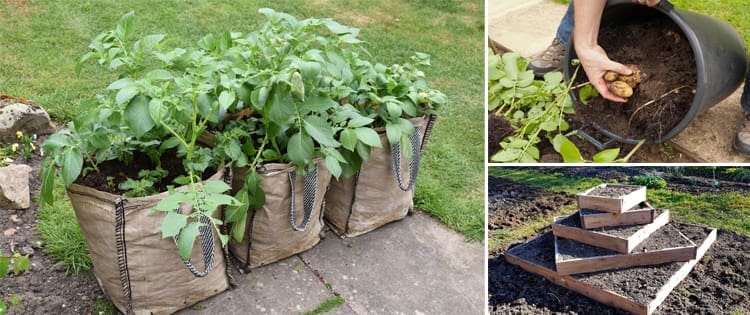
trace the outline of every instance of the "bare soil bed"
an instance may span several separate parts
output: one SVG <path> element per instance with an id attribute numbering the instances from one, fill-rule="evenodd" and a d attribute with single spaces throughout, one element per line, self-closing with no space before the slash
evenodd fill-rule
<path id="1" fill-rule="evenodd" d="M 8 314 L 90 314 L 96 300 L 104 297 L 91 272 L 87 272 L 78 275 L 66 274 L 66 268 L 58 264 L 50 257 L 44 253 L 44 245 L 35 230 L 39 208 L 37 202 L 32 202 L 31 207 L 25 210 L 16 210 L 0 209 L 0 233 L 4 233 L 0 239 L 0 250 L 5 254 L 11 253 L 30 254 L 30 270 L 15 277 L 11 271 L 6 279 L 0 279 L 0 300 L 4 300 L 9 307 Z M 30 189 L 33 201 L 35 200 L 40 188 L 38 173 L 42 158 L 37 155 L 32 161 L 17 161 L 31 166 L 33 170 L 30 174 Z M 14 307 L 7 303 L 12 294 L 20 299 L 20 304 Z"/>
<path id="2" fill-rule="evenodd" d="M 542 190 L 535 189 L 503 179 L 488 177 L 488 225 L 490 229 L 507 229 L 515 227 L 530 219 L 537 217 L 547 216 L 553 213 L 563 206 L 569 205 L 574 203 L 573 199 L 563 194 L 550 193 Z"/>
<path id="3" fill-rule="evenodd" d="M 730 178 L 717 178 L 719 181 L 719 186 L 714 185 L 714 179 L 712 175 L 704 175 L 698 174 L 682 176 L 675 176 L 663 172 L 662 168 L 644 167 L 535 167 L 534 169 L 547 173 L 559 173 L 566 176 L 577 177 L 595 177 L 604 180 L 615 180 L 622 183 L 627 183 L 632 176 L 648 174 L 655 172 L 667 181 L 666 188 L 672 191 L 682 192 L 695 194 L 706 193 L 745 192 L 750 191 L 750 183 L 746 183 L 734 181 Z"/>
<path id="4" fill-rule="evenodd" d="M 682 236 L 680 231 L 671 225 L 666 225 L 652 234 L 645 240 L 635 247 L 631 253 L 639 253 L 670 248 L 685 247 L 694 246 L 688 239 Z M 560 238 L 558 241 L 558 253 L 566 260 L 580 258 L 587 258 L 611 255 L 621 255 L 620 253 L 603 248 L 598 247 L 576 242 L 571 240 Z"/>
<path id="5" fill-rule="evenodd" d="M 608 186 L 597 187 L 587 194 L 585 195 L 592 196 L 597 196 L 611 198 L 619 198 L 624 196 L 638 189 L 638 187 L 629 187 L 606 185 Z"/>
<path id="6" fill-rule="evenodd" d="M 595 229 L 590 229 L 590 231 L 598 232 L 621 238 L 627 238 L 631 236 L 636 233 L 643 228 L 643 225 L 628 225 L 624 226 L 604 227 L 593 228 Z M 560 220 L 555 223 L 581 229 L 580 213 L 576 213 L 571 215 L 564 219 Z M 657 217 L 662 214 L 662 210 L 657 209 L 655 215 Z"/>

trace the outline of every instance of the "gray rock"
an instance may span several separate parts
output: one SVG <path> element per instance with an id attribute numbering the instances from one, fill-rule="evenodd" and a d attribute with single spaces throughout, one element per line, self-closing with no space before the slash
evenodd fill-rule
<path id="1" fill-rule="evenodd" d="M 33 169 L 27 165 L 14 165 L 0 168 L 0 208 L 9 209 L 26 209 L 30 207 L 29 178 L 29 174 Z"/>
<path id="2" fill-rule="evenodd" d="M 39 105 L 29 101 L 4 95 L 0 95 L 0 142 L 9 143 L 13 143 L 17 142 L 16 132 L 21 131 L 28 135 L 38 134 L 36 135 L 50 134 L 56 131 L 54 126 L 47 112 Z"/>

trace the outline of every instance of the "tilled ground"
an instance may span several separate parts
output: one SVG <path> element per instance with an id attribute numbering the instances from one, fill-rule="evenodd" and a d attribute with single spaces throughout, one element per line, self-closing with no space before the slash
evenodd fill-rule
<path id="1" fill-rule="evenodd" d="M 507 229 L 517 227 L 527 220 L 537 217 L 546 216 L 551 214 L 558 210 L 563 206 L 572 204 L 574 200 L 564 194 L 558 193 L 551 193 L 521 185 L 508 180 L 497 178 L 489 177 L 488 182 L 489 191 L 488 200 L 488 225 L 490 230 L 497 229 Z"/>

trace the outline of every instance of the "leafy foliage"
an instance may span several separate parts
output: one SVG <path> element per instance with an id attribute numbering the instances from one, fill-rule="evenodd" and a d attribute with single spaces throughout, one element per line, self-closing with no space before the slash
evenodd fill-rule
<path id="1" fill-rule="evenodd" d="M 636 175 L 631 178 L 632 182 L 638 185 L 646 186 L 647 188 L 654 189 L 660 189 L 666 187 L 667 183 L 665 179 L 660 176 L 656 175 Z"/>
<path id="2" fill-rule="evenodd" d="M 98 172 L 100 163 L 116 160 L 129 165 L 137 154 L 146 154 L 156 168 L 141 171 L 137 179 L 128 179 L 117 186 L 129 196 L 144 196 L 156 193 L 152 186 L 168 176 L 161 166 L 161 156 L 175 153 L 183 162 L 185 172 L 170 184 L 187 185 L 187 192 L 170 188 L 170 195 L 156 206 L 155 210 L 167 212 L 161 228 L 163 237 L 179 236 L 178 246 L 183 260 L 189 256 L 202 217 L 210 217 L 215 227 L 225 223 L 235 223 L 229 235 L 242 238 L 247 209 L 261 207 L 266 202 L 256 167 L 265 162 L 292 162 L 300 173 L 309 172 L 316 159 L 323 159 L 334 176 L 353 175 L 369 156 L 371 148 L 382 146 L 374 126 L 384 126 L 390 143 L 403 142 L 404 151 L 409 152 L 405 141 L 414 128 L 406 118 L 431 113 L 446 100 L 444 93 L 428 88 L 419 66 L 429 65 L 429 55 L 417 54 L 407 64 L 387 66 L 372 63 L 361 57 L 368 54 L 357 37 L 359 30 L 328 19 L 306 19 L 301 21 L 290 15 L 262 8 L 259 12 L 268 20 L 259 30 L 246 34 L 227 31 L 220 35 L 209 34 L 198 41 L 194 47 L 165 49 L 166 35 L 156 34 L 135 38 L 134 12 L 123 15 L 114 30 L 101 33 L 92 42 L 76 67 L 79 72 L 86 62 L 95 61 L 120 75 L 80 117 L 68 124 L 68 128 L 53 135 L 43 144 L 45 150 L 53 153 L 45 161 L 41 174 L 43 181 L 41 201 L 50 202 L 57 169 L 66 187 L 86 172 Z M 248 169 L 245 185 L 233 198 L 223 195 L 230 187 L 217 181 L 199 184 L 204 173 L 227 163 Z M 216 209 L 228 205 L 226 222 L 213 218 Z M 192 205 L 193 212 L 178 213 L 186 205 Z M 220 234 L 225 245 L 229 236 Z"/>
<path id="3" fill-rule="evenodd" d="M 489 158 L 491 162 L 515 162 L 528 163 L 537 162 L 540 157 L 539 143 L 546 139 L 562 157 L 565 163 L 580 163 L 587 162 L 576 145 L 568 137 L 576 133 L 570 129 L 566 116 L 576 113 L 570 92 L 578 88 L 578 99 L 585 105 L 591 97 L 599 96 L 597 92 L 590 84 L 574 87 L 572 85 L 579 69 L 577 67 L 568 83 L 564 83 L 562 72 L 552 72 L 545 74 L 543 80 L 536 80 L 532 70 L 526 70 L 528 62 L 515 53 L 507 53 L 500 56 L 492 54 L 488 57 L 488 98 L 488 109 L 507 120 L 515 131 L 500 143 L 501 149 Z M 626 162 L 637 148 L 624 158 L 618 159 L 620 148 L 610 148 L 597 153 L 592 158 L 594 162 L 604 163 L 611 162 Z"/>

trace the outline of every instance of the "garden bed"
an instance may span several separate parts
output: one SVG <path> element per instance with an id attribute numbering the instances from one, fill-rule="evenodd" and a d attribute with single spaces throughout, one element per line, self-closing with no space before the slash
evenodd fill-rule
<path id="1" fill-rule="evenodd" d="M 571 240 L 562 238 L 555 238 L 555 261 L 556 271 L 561 275 L 567 275 L 606 270 L 617 268 L 644 265 L 648 265 L 679 261 L 686 261 L 696 258 L 696 245 L 679 230 L 670 224 L 661 228 L 640 244 L 629 254 L 622 254 L 602 248 L 588 245 Z"/>
<path id="2" fill-rule="evenodd" d="M 644 225 L 635 225 L 615 227 L 602 227 L 590 230 L 582 229 L 580 222 L 580 218 L 578 213 L 565 217 L 556 219 L 552 226 L 556 236 L 572 239 L 587 244 L 608 249 L 622 253 L 629 253 L 652 233 L 668 223 L 669 219 L 669 210 L 663 210 L 655 219 L 652 223 Z"/>
<path id="3" fill-rule="evenodd" d="M 702 233 L 703 237 L 694 240 L 698 245 L 697 259 L 684 262 L 621 269 L 570 276 L 562 276 L 557 274 L 554 267 L 553 236 L 549 234 L 545 234 L 525 244 L 512 248 L 506 253 L 505 258 L 511 263 L 520 265 L 525 270 L 540 274 L 552 282 L 583 294 L 589 297 L 638 314 L 651 314 L 669 294 L 688 274 L 706 252 L 716 239 L 716 230 L 698 226 L 681 224 L 675 226 L 681 230 L 696 230 L 687 234 L 694 235 Z"/>
<path id="4" fill-rule="evenodd" d="M 579 210 L 580 223 L 582 228 L 587 229 L 591 229 L 601 227 L 607 227 L 642 224 L 652 223 L 656 216 L 656 211 L 647 202 L 643 202 L 621 213 L 613 213 L 583 208 Z"/>
<path id="5" fill-rule="evenodd" d="M 576 195 L 579 208 L 584 208 L 617 213 L 620 213 L 633 207 L 646 200 L 646 187 L 642 186 L 611 184 L 603 184 Z"/>

